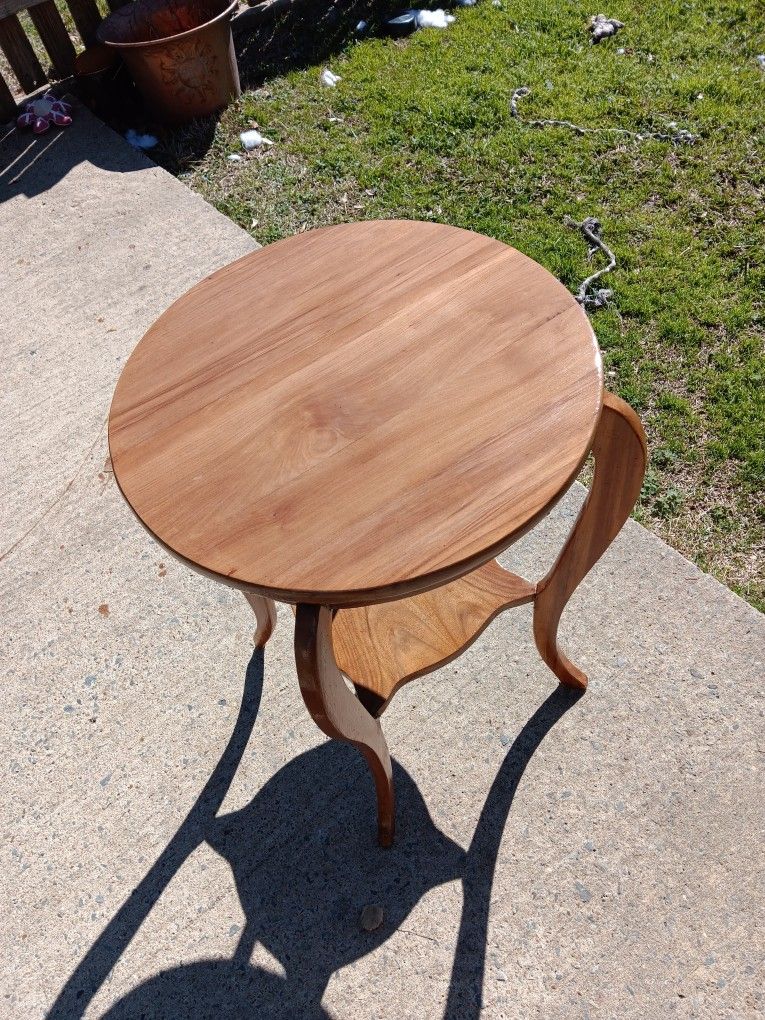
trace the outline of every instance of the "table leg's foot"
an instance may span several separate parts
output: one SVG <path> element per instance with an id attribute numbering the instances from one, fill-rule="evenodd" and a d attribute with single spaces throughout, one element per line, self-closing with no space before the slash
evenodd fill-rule
<path id="1" fill-rule="evenodd" d="M 256 621 L 256 630 L 254 634 L 254 642 L 257 649 L 265 646 L 271 635 L 276 624 L 277 616 L 275 602 L 269 598 L 248 592 L 242 592 L 255 613 Z"/>
<path id="2" fill-rule="evenodd" d="M 378 840 L 381 846 L 391 846 L 394 836 L 394 793 L 390 755 L 380 724 L 367 710 L 348 686 L 336 664 L 332 643 L 332 610 L 327 607 L 299 604 L 296 612 L 295 651 L 298 676 L 303 698 L 314 721 L 330 737 L 348 742 L 358 748 L 367 760 L 375 782 L 378 810 Z"/>
<path id="3" fill-rule="evenodd" d="M 607 393 L 594 442 L 595 470 L 589 493 L 567 542 L 550 572 L 538 585 L 534 605 L 534 636 L 540 655 L 564 685 L 583 690 L 587 684 L 587 676 L 561 653 L 557 644 L 557 630 L 562 611 L 579 583 L 602 555 L 623 526 L 639 495 L 647 461 L 647 450 L 644 432 L 636 413 L 621 399 Z"/>

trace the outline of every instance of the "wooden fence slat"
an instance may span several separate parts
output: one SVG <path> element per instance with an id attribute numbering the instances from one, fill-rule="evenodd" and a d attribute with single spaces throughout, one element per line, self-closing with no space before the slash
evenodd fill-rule
<path id="1" fill-rule="evenodd" d="M 287 10 L 295 4 L 295 0 L 260 0 L 262 1 L 245 8 L 234 15 L 232 22 L 232 31 L 236 32 L 247 31 L 252 27 L 270 19 L 277 14 Z"/>
<path id="2" fill-rule="evenodd" d="M 80 35 L 86 46 L 96 42 L 96 30 L 102 19 L 94 0 L 65 0 Z"/>
<path id="3" fill-rule="evenodd" d="M 31 92 L 48 81 L 30 43 L 25 34 L 15 14 L 0 20 L 0 45 L 14 73 L 23 89 L 27 92 Z"/>
<path id="4" fill-rule="evenodd" d="M 17 104 L 7 84 L 0 73 L 0 124 L 13 118 L 17 111 Z"/>
<path id="5" fill-rule="evenodd" d="M 58 78 L 65 78 L 72 74 L 76 55 L 74 47 L 56 6 L 54 0 L 44 0 L 44 2 L 30 9 L 29 13 L 45 47 L 50 57 L 53 67 Z"/>

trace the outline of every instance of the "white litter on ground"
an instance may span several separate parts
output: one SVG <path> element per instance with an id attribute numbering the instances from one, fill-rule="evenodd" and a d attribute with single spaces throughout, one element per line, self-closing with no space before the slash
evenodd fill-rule
<path id="1" fill-rule="evenodd" d="M 765 54 L 759 54 L 756 58 L 758 64 L 762 70 L 765 70 Z"/>
<path id="2" fill-rule="evenodd" d="M 581 224 L 568 219 L 568 225 L 578 228 L 589 244 L 588 258 L 592 258 L 597 251 L 601 251 L 608 259 L 607 265 L 585 279 L 579 288 L 575 296 L 576 300 L 586 309 L 595 310 L 606 307 L 613 296 L 613 291 L 607 288 L 594 288 L 593 285 L 605 274 L 612 271 L 616 265 L 616 257 L 609 247 L 604 243 L 601 236 L 602 227 L 599 221 L 594 217 L 587 217 Z"/>
<path id="3" fill-rule="evenodd" d="M 125 134 L 125 139 L 132 147 L 143 150 L 149 149 L 154 147 L 158 144 L 158 140 L 155 136 L 148 134 L 141 134 L 132 129 L 128 129 Z"/>
<path id="4" fill-rule="evenodd" d="M 679 129 L 675 122 L 670 122 L 666 125 L 670 130 L 666 132 L 655 131 L 647 132 L 637 132 L 626 129 L 609 127 L 585 127 L 566 120 L 548 119 L 526 119 L 522 117 L 517 107 L 518 99 L 524 98 L 531 94 L 530 88 L 523 86 L 514 90 L 510 99 L 510 105 L 511 115 L 522 123 L 531 126 L 556 126 L 565 127 L 581 135 L 596 134 L 610 134 L 619 135 L 641 141 L 651 139 L 663 141 L 669 141 L 675 144 L 693 144 L 699 137 L 686 129 Z"/>
<path id="5" fill-rule="evenodd" d="M 236 162 L 242 159 L 241 155 L 234 153 L 232 153 L 227 156 L 228 161 Z"/>
<path id="6" fill-rule="evenodd" d="M 444 29 L 456 20 L 454 16 L 446 13 L 443 9 L 437 9 L 433 11 L 423 9 L 416 12 L 417 28 L 433 28 Z"/>
<path id="7" fill-rule="evenodd" d="M 342 80 L 342 77 L 334 73 L 328 68 L 324 68 L 320 76 L 320 80 L 322 84 L 328 87 L 336 87 L 337 83 Z"/>
<path id="8" fill-rule="evenodd" d="M 253 129 L 240 133 L 240 139 L 245 150 L 251 150 L 263 146 L 271 146 L 275 143 L 262 135 L 259 131 Z"/>
<path id="9" fill-rule="evenodd" d="M 613 18 L 609 18 L 603 14 L 592 15 L 589 21 L 589 28 L 592 36 L 591 40 L 593 44 L 599 44 L 604 38 L 608 38 L 616 34 L 616 32 L 625 27 L 625 24 Z"/>

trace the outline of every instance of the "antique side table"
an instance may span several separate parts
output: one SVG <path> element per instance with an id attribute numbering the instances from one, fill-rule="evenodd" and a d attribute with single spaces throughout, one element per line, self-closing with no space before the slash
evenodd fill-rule
<path id="1" fill-rule="evenodd" d="M 587 318 L 569 292 L 537 263 L 497 240 L 448 226 L 410 221 L 373 221 L 316 230 L 270 245 L 211 275 L 172 305 L 141 339 L 119 379 L 110 413 L 109 442 L 115 477 L 128 503 L 157 541 L 191 567 L 241 590 L 256 613 L 256 644 L 266 644 L 276 618 L 274 599 L 295 606 L 295 655 L 299 684 L 309 712 L 324 732 L 361 749 L 376 780 L 380 844 L 393 841 L 394 803 L 390 757 L 378 719 L 399 687 L 460 655 L 501 610 L 531 601 L 538 652 L 563 684 L 584 689 L 588 679 L 557 647 L 558 620 L 570 595 L 622 527 L 639 494 L 647 457 L 640 421 L 626 403 L 604 392 L 599 348 Z M 503 569 L 494 558 L 542 518 L 568 489 L 591 450 L 596 462 L 588 498 L 554 566 L 540 582 L 530 582 Z"/>

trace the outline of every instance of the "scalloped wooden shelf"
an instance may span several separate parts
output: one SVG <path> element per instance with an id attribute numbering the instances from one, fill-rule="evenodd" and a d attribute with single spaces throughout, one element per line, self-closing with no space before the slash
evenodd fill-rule
<path id="1" fill-rule="evenodd" d="M 535 594 L 535 585 L 501 567 L 496 561 L 491 561 L 476 570 L 444 586 L 399 601 L 338 610 L 333 620 L 332 639 L 336 661 L 341 671 L 352 681 L 363 704 L 374 715 L 379 717 L 398 688 L 408 681 L 437 669 L 460 655 L 503 609 L 533 601 Z"/>

